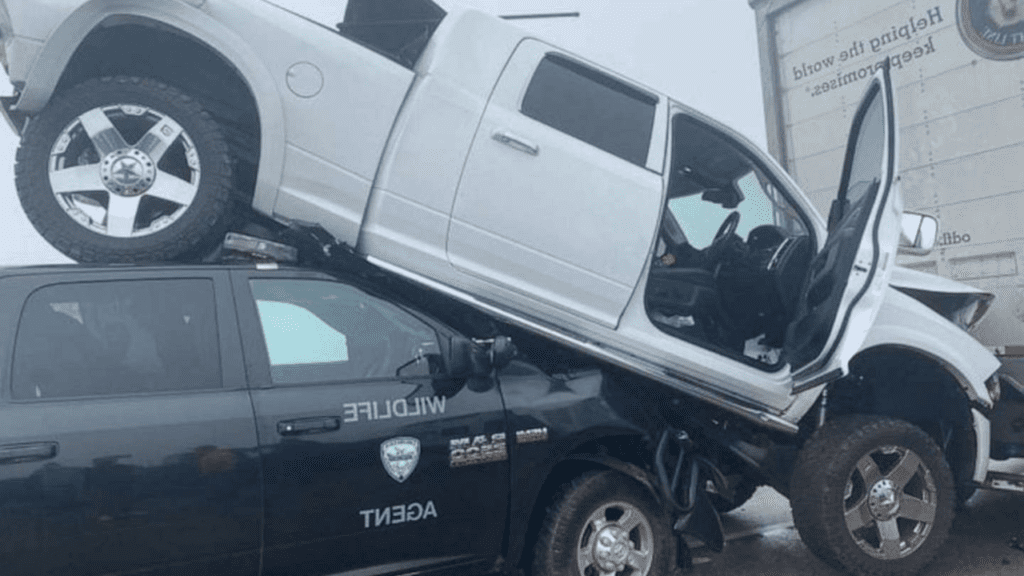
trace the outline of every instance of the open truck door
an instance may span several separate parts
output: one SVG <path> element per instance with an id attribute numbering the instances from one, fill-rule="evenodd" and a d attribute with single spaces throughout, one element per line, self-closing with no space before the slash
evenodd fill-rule
<path id="1" fill-rule="evenodd" d="M 887 60 L 873 77 L 853 120 L 837 197 L 833 201 L 828 220 L 828 237 L 811 264 L 801 290 L 796 315 L 787 330 L 785 349 L 793 374 L 794 393 L 822 384 L 846 372 L 849 360 L 860 348 L 877 313 L 893 267 L 899 242 L 902 201 L 896 176 L 898 141 L 893 87 Z"/>

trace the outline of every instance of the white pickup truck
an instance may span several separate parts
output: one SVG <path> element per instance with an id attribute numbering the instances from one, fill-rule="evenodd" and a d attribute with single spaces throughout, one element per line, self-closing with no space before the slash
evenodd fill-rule
<path id="1" fill-rule="evenodd" d="M 738 493 L 769 482 L 793 498 L 797 527 L 813 551 L 853 571 L 912 574 L 935 554 L 948 531 L 957 494 L 994 484 L 989 467 L 992 416 L 1000 391 L 996 359 L 965 331 L 987 310 L 990 294 L 894 265 L 901 232 L 908 250 L 927 250 L 935 240 L 935 220 L 903 213 L 897 168 L 894 94 L 887 67 L 879 65 L 855 114 L 838 194 L 826 222 L 777 163 L 738 134 L 667 96 L 558 48 L 501 19 L 465 8 L 446 12 L 428 0 L 349 0 L 344 21 L 334 28 L 276 2 L 245 0 L 4 0 L 0 5 L 3 63 L 17 92 L 2 100 L 5 114 L 22 139 L 16 166 L 17 189 L 27 215 L 45 238 L 72 258 L 85 261 L 189 260 L 207 253 L 239 220 L 257 218 L 317 224 L 372 264 L 470 304 L 510 322 L 671 387 L 689 408 L 673 412 L 681 428 L 729 451 Z"/>

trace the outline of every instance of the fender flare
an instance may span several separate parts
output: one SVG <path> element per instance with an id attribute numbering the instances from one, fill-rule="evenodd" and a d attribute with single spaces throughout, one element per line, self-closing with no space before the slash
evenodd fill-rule
<path id="1" fill-rule="evenodd" d="M 985 383 L 1001 364 L 980 342 L 917 300 L 891 288 L 887 293 L 882 308 L 863 345 L 861 352 L 879 347 L 903 348 L 929 359 L 941 366 L 956 380 L 968 402 L 975 436 L 976 448 L 972 479 L 979 483 L 984 481 L 989 463 L 991 429 L 986 413 L 994 406 Z"/>
<path id="2" fill-rule="evenodd" d="M 138 18 L 162 23 L 174 28 L 205 44 L 220 54 L 239 71 L 256 101 L 261 131 L 260 157 L 252 206 L 265 214 L 271 215 L 284 168 L 285 146 L 285 118 L 283 104 L 271 73 L 243 38 L 205 12 L 178 0 L 148 0 L 142 3 L 131 0 L 91 0 L 78 8 L 53 31 L 36 57 L 15 108 L 19 112 L 32 114 L 42 109 L 52 96 L 75 50 L 96 27 L 112 17 Z"/>

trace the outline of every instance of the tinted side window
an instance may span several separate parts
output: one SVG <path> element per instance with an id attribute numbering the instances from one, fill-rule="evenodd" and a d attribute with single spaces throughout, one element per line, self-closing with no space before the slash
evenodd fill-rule
<path id="1" fill-rule="evenodd" d="M 429 325 L 398 307 L 350 286 L 334 282 L 302 280 L 253 280 L 251 286 L 256 302 L 269 358 L 272 381 L 276 384 L 287 384 L 420 376 L 431 375 L 439 370 L 440 350 L 436 333 Z"/>
<path id="2" fill-rule="evenodd" d="M 180 280 L 97 282 L 53 285 L 39 289 L 30 296 L 22 312 L 16 339 L 12 375 L 12 397 L 19 399 L 95 396 L 222 387 L 213 284 L 207 279 Z"/>
<path id="3" fill-rule="evenodd" d="M 540 63 L 527 90 L 522 105 L 523 114 L 635 164 L 645 166 L 649 150 L 657 99 L 596 71 L 556 55 L 548 55 Z"/>

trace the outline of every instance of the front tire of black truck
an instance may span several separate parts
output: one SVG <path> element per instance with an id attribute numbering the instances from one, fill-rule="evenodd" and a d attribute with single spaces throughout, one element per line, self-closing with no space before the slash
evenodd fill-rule
<path id="1" fill-rule="evenodd" d="M 90 79 L 56 96 L 28 123 L 18 150 L 15 170 L 16 186 L 25 214 L 43 237 L 61 252 L 79 262 L 128 262 L 197 260 L 221 242 L 232 220 L 232 162 L 222 129 L 195 99 L 175 88 L 152 79 L 118 76 Z"/>
<path id="2" fill-rule="evenodd" d="M 816 431 L 799 453 L 790 484 L 794 523 L 803 541 L 817 556 L 836 567 L 852 573 L 880 576 L 909 576 L 917 573 L 934 558 L 947 537 L 952 523 L 956 498 L 953 477 L 949 466 L 935 442 L 921 429 L 902 420 L 866 415 L 838 417 Z"/>
<path id="3" fill-rule="evenodd" d="M 634 480 L 617 472 L 605 470 L 583 474 L 563 486 L 548 509 L 534 552 L 532 576 L 601 576 L 626 573 L 632 576 L 657 576 L 671 574 L 674 569 L 677 543 L 672 531 L 669 516 L 646 489 Z"/>

